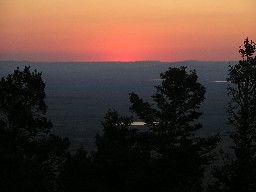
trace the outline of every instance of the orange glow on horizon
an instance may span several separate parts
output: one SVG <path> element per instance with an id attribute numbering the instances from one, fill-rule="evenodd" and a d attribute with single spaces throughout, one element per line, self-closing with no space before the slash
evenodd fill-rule
<path id="1" fill-rule="evenodd" d="M 256 41 L 256 27 L 253 22 L 256 18 L 255 8 L 256 4 L 254 0 L 235 1 L 223 0 L 211 0 L 207 1 L 201 0 L 164 1 L 150 0 L 132 0 L 124 2 L 113 0 L 106 1 L 100 0 L 75 0 L 71 1 L 61 0 L 46 1 L 42 0 L 28 0 L 24 1 L 16 0 L 3 0 L 0 4 L 0 44 L 0 60 L 58 61 L 119 61 L 152 60 L 171 61 L 196 59 L 197 60 L 233 60 L 240 59 L 238 48 L 246 37 Z"/>

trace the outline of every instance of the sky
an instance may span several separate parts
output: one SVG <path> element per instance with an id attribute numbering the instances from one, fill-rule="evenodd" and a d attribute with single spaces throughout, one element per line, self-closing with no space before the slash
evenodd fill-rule
<path id="1" fill-rule="evenodd" d="M 247 36 L 256 42 L 256 0 L 250 0 L 22 0 L 0 0 L 0 60 L 54 61 L 129 61 L 148 60 L 171 61 L 195 60 L 214 61 L 231 61 L 241 59 L 238 50 Z"/>

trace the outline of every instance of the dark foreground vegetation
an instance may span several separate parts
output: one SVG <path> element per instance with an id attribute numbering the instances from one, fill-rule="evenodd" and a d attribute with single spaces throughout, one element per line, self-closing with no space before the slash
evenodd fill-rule
<path id="1" fill-rule="evenodd" d="M 18 68 L 13 73 L 0 80 L 0 191 L 42 192 L 49 191 L 67 192 L 71 191 L 80 192 L 84 191 L 95 192 L 103 191 L 118 192 L 122 191 L 193 192 L 207 191 L 236 192 L 247 192 L 256 191 L 256 58 L 254 54 L 256 50 L 255 43 L 246 39 L 239 51 L 242 57 L 238 64 L 229 67 L 228 82 L 228 93 L 230 100 L 227 111 L 229 116 L 228 120 L 234 129 L 228 134 L 232 140 L 231 153 L 223 152 L 218 152 L 217 148 L 222 138 L 217 134 L 206 138 L 198 136 L 197 131 L 203 127 L 199 122 L 201 114 L 200 105 L 205 99 L 205 88 L 200 84 L 195 70 L 187 72 L 187 67 L 171 68 L 160 75 L 162 81 L 161 85 L 155 87 L 156 92 L 152 97 L 152 103 L 146 102 L 135 93 L 130 93 L 130 110 L 137 118 L 146 123 L 142 131 L 131 126 L 134 118 L 120 116 L 117 111 L 113 110 L 108 111 L 103 122 L 103 133 L 96 136 L 96 141 L 97 150 L 89 154 L 82 146 L 75 154 L 69 154 L 69 139 L 51 134 L 52 123 L 46 117 L 47 107 L 45 103 L 45 85 L 39 72 L 35 71 L 31 72 L 28 66 L 23 71 Z M 212 179 L 205 180 L 210 174 Z M 212 172 L 206 174 L 206 169 Z"/>

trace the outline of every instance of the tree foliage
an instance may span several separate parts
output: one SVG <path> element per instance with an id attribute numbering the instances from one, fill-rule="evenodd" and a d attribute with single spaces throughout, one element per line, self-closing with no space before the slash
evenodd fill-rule
<path id="1" fill-rule="evenodd" d="M 97 151 L 93 157 L 94 164 L 102 171 L 99 174 L 102 178 L 101 182 L 107 191 L 202 191 L 202 181 L 205 167 L 209 165 L 214 158 L 214 150 L 219 139 L 217 136 L 206 138 L 201 138 L 196 136 L 196 130 L 200 129 L 202 125 L 196 121 L 201 114 L 198 110 L 202 101 L 204 100 L 205 89 L 201 84 L 197 82 L 197 76 L 195 70 L 188 74 L 185 67 L 179 68 L 171 68 L 166 72 L 161 74 L 162 84 L 156 87 L 156 94 L 152 97 L 156 105 L 145 102 L 134 93 L 130 93 L 130 100 L 132 104 L 130 110 L 136 113 L 139 118 L 146 123 L 148 130 L 141 131 L 131 128 L 131 118 L 122 117 L 115 111 L 108 112 L 103 123 L 103 134 L 96 137 Z"/>
<path id="2" fill-rule="evenodd" d="M 231 191 L 248 192 L 256 190 L 256 115 L 256 57 L 254 56 L 256 49 L 255 43 L 247 38 L 244 42 L 244 46 L 240 46 L 239 52 L 242 58 L 239 63 L 233 66 L 230 66 L 227 81 L 229 82 L 228 91 L 228 95 L 232 98 L 228 106 L 229 124 L 235 129 L 230 133 L 230 137 L 233 141 L 233 145 L 232 148 L 234 152 L 234 158 L 228 161 L 226 161 L 223 167 L 215 171 L 215 174 L 219 181 L 222 191 Z"/>
<path id="3" fill-rule="evenodd" d="M 135 161 L 132 149 L 135 144 L 136 140 L 136 131 L 128 128 L 132 122 L 130 118 L 120 116 L 117 111 L 109 111 L 106 115 L 103 124 L 103 135 L 98 134 L 96 137 L 97 152 L 94 155 L 94 161 L 97 166 L 102 179 L 101 180 L 102 185 L 106 191 L 128 191 L 129 187 L 128 185 L 132 173 L 134 177 L 135 176 L 132 172 L 136 171 L 133 166 L 134 161 Z"/>
<path id="4" fill-rule="evenodd" d="M 119 115 L 117 111 L 110 110 L 106 115 L 103 124 L 103 133 L 96 136 L 97 151 L 92 155 L 92 159 L 94 166 L 94 170 L 98 176 L 98 184 L 102 187 L 100 191 L 139 191 L 158 191 L 159 187 L 157 182 L 160 178 L 155 178 L 153 164 L 151 161 L 151 153 L 150 148 L 153 137 L 145 132 L 140 132 L 136 129 L 131 127 L 132 119 L 131 117 L 123 117 Z"/>
<path id="5" fill-rule="evenodd" d="M 52 127 L 52 123 L 47 119 L 46 115 L 47 107 L 45 103 L 45 84 L 42 79 L 42 73 L 38 73 L 36 70 L 32 72 L 30 71 L 30 67 L 25 67 L 23 71 L 16 69 L 13 74 L 9 74 L 6 78 L 3 77 L 0 82 L 0 181 L 1 191 L 53 191 L 57 190 L 57 176 L 68 153 L 67 150 L 69 143 L 68 139 L 63 139 L 55 135 L 48 133 Z"/>
<path id="6" fill-rule="evenodd" d="M 169 68 L 169 70 L 161 74 L 162 84 L 156 87 L 156 94 L 152 96 L 154 104 L 150 104 L 145 102 L 134 93 L 130 94 L 130 100 L 133 105 L 129 108 L 137 114 L 139 118 L 143 120 L 149 128 L 149 132 L 154 136 L 153 145 L 150 151 L 155 154 L 153 160 L 157 169 L 157 177 L 162 178 L 159 182 L 161 189 L 160 191 L 202 191 L 202 180 L 205 167 L 209 165 L 214 158 L 213 150 L 216 146 L 219 140 L 219 136 L 215 136 L 207 138 L 201 138 L 196 135 L 196 131 L 202 127 L 200 123 L 197 120 L 201 114 L 198 110 L 204 99 L 205 89 L 197 80 L 198 80 L 195 70 L 194 70 L 187 74 L 186 67 L 182 67 L 178 68 Z"/>
<path id="7" fill-rule="evenodd" d="M 101 177 L 98 173 L 98 172 L 92 160 L 92 158 L 82 146 L 75 152 L 77 153 L 74 154 L 69 156 L 65 163 L 64 164 L 63 169 L 60 175 L 60 179 L 61 191 L 66 192 L 74 192 L 72 191 L 80 192 L 91 191 L 89 192 L 104 191 L 102 187 L 102 185 L 99 181 Z"/>

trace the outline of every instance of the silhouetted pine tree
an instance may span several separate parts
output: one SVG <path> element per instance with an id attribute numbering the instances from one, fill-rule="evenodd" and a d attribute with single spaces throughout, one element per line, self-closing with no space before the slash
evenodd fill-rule
<path id="1" fill-rule="evenodd" d="M 24 191 L 28 192 L 37 191 L 54 191 L 58 189 L 57 182 L 57 178 L 62 164 L 68 154 L 67 149 L 69 147 L 69 143 L 68 139 L 63 139 L 54 135 L 49 135 L 49 132 L 52 127 L 52 123 L 46 118 L 46 113 L 47 107 L 45 103 L 45 84 L 42 79 L 42 73 L 38 73 L 36 70 L 31 72 L 29 67 L 25 67 L 24 71 L 15 70 L 13 74 L 9 74 L 6 78 L 3 77 L 0 81 L 0 191 Z"/>
<path id="2" fill-rule="evenodd" d="M 103 123 L 103 132 L 100 136 L 99 133 L 96 138 L 97 150 L 92 156 L 93 164 L 98 180 L 98 186 L 102 186 L 100 191 L 124 191 L 128 192 L 141 191 L 158 191 L 159 187 L 155 181 L 161 178 L 152 177 L 152 163 L 150 160 L 150 149 L 152 138 L 148 135 L 146 133 L 138 132 L 138 130 L 131 127 L 132 118 L 122 117 L 115 111 L 109 111 L 106 115 Z M 97 186 L 95 189 L 98 190 Z"/>
<path id="3" fill-rule="evenodd" d="M 88 155 L 87 151 L 82 147 L 80 147 L 76 152 L 75 154 L 70 156 L 64 164 L 63 169 L 60 175 L 60 182 L 62 187 L 62 191 L 65 192 L 84 192 L 88 191 L 93 192 L 104 191 L 104 188 L 102 186 L 101 179 L 101 175 L 98 174 L 99 171 L 97 169 L 92 160 L 92 156 Z"/>
<path id="4" fill-rule="evenodd" d="M 134 163 L 135 159 L 132 153 L 132 149 L 135 144 L 136 130 L 128 128 L 132 122 L 130 118 L 122 117 L 115 111 L 109 111 L 106 115 L 103 124 L 103 131 L 102 135 L 97 134 L 96 139 L 97 150 L 94 155 L 94 163 L 98 168 L 98 172 L 100 179 L 101 185 L 104 186 L 104 191 L 127 191 L 129 187 L 128 184 L 132 175 L 135 176 L 133 173 L 135 171 L 132 166 Z"/>
<path id="5" fill-rule="evenodd" d="M 240 46 L 239 52 L 242 57 L 238 64 L 230 67 L 227 80 L 229 83 L 228 90 L 228 94 L 231 98 L 228 108 L 229 119 L 229 123 L 235 129 L 231 132 L 230 136 L 233 141 L 234 146 L 232 148 L 234 152 L 234 157 L 229 161 L 226 159 L 223 167 L 218 169 L 216 168 L 214 172 L 215 175 L 218 180 L 215 186 L 218 190 L 223 191 L 247 192 L 256 191 L 256 57 L 254 55 L 256 50 L 256 46 L 254 42 L 248 40 L 248 37 L 244 42 L 244 47 Z"/>
<path id="6" fill-rule="evenodd" d="M 155 104 L 146 103 L 134 93 L 130 93 L 130 100 L 132 104 L 130 110 L 136 113 L 139 118 L 144 121 L 149 129 L 145 134 L 151 135 L 150 154 L 151 152 L 150 160 L 152 167 L 151 178 L 154 178 L 159 191 L 203 191 L 202 182 L 205 168 L 213 161 L 215 155 L 213 151 L 216 147 L 219 140 L 218 136 L 206 138 L 201 138 L 196 135 L 196 131 L 202 127 L 197 120 L 201 114 L 198 110 L 205 97 L 205 89 L 201 84 L 197 82 L 198 78 L 194 69 L 189 73 L 186 72 L 186 67 L 179 68 L 169 68 L 169 70 L 161 74 L 162 84 L 156 87 L 156 94 L 152 97 Z"/>

